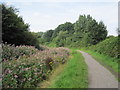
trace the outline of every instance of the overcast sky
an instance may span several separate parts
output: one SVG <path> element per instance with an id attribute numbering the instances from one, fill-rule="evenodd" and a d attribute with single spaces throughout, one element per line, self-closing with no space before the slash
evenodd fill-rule
<path id="1" fill-rule="evenodd" d="M 16 7 L 20 11 L 19 13 L 20 17 L 21 15 L 25 21 L 25 22 L 30 24 L 30 31 L 36 32 L 40 32 L 40 31 L 44 32 L 51 29 L 55 29 L 59 24 L 62 24 L 66 22 L 70 22 L 74 23 L 77 19 L 78 20 L 79 15 L 81 15 L 86 14 L 84 15 L 90 14 L 93 18 L 97 20 L 98 22 L 102 20 L 107 27 L 108 33 L 110 35 L 117 35 L 117 31 L 116 30 L 118 26 L 118 0 L 43 0 L 29 0 L 29 2 L 24 0 L 4 0 L 8 5 L 12 5 Z M 4 1 L 0 0 L 2 2 Z"/>

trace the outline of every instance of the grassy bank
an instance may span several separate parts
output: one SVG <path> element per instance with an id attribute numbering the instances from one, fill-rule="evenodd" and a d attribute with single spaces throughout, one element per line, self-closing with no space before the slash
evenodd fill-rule
<path id="1" fill-rule="evenodd" d="M 49 88 L 87 88 L 88 86 L 88 80 L 87 76 L 88 74 L 87 70 L 87 66 L 84 61 L 84 59 L 80 53 L 73 50 L 71 54 L 72 56 L 71 58 L 67 63 L 64 69 L 60 75 L 56 77 L 54 81 L 50 86 Z"/>
<path id="2" fill-rule="evenodd" d="M 93 56 L 93 59 L 94 57 L 96 61 L 97 60 L 99 62 L 108 69 L 114 74 L 115 74 L 117 78 L 118 78 L 120 78 L 120 77 L 119 77 L 118 76 L 118 72 L 120 75 L 120 67 L 118 65 L 118 61 L 117 63 L 118 59 L 117 58 L 113 58 L 104 54 L 102 54 L 89 50 L 81 50 L 86 52 Z"/>

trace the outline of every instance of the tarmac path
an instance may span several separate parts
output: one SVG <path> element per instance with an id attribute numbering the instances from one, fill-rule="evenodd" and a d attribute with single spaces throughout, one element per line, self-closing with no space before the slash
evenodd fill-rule
<path id="1" fill-rule="evenodd" d="M 93 60 L 92 56 L 87 53 L 86 53 L 82 51 L 78 51 L 81 52 L 85 59 L 85 61 L 88 67 L 88 74 L 89 84 L 89 88 L 118 88 L 118 81 L 112 73 L 100 64 L 94 59 Z"/>

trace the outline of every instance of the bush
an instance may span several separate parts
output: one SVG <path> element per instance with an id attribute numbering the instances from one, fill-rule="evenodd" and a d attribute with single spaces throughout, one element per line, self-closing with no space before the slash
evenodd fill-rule
<path id="1" fill-rule="evenodd" d="M 22 46 L 16 46 L 8 44 L 2 44 L 2 50 L 3 48 L 2 57 L 3 61 L 9 60 L 13 60 L 18 58 L 24 55 L 31 55 L 39 51 L 34 47 L 32 46 L 24 46 L 26 45 Z"/>
<path id="2" fill-rule="evenodd" d="M 12 60 L 4 62 L 3 62 L 2 66 L 3 64 L 3 73 L 2 77 L 3 75 L 2 82 L 3 88 L 24 88 L 37 87 L 38 83 L 40 83 L 44 80 L 48 78 L 50 72 L 51 72 L 50 68 L 48 68 L 46 61 L 49 59 L 47 58 L 51 58 L 52 62 L 50 62 L 50 67 L 53 69 L 57 67 L 58 65 L 58 64 L 66 62 L 68 58 L 70 50 L 62 47 L 60 48 L 47 49 L 43 51 L 39 51 L 36 53 L 29 56 L 31 57 L 25 56 L 21 57 L 16 60 Z"/>
<path id="3" fill-rule="evenodd" d="M 96 45 L 90 47 L 89 49 L 90 49 L 99 53 L 107 55 L 112 57 L 119 58 L 120 58 L 120 56 L 118 52 L 118 37 L 110 37 L 105 40 L 101 42 Z"/>

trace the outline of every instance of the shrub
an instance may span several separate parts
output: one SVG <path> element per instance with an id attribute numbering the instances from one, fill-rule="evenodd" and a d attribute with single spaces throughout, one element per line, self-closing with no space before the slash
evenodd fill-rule
<path id="1" fill-rule="evenodd" d="M 8 60 L 13 60 L 18 58 L 24 55 L 31 55 L 37 52 L 38 51 L 35 47 L 31 46 L 16 46 L 8 44 L 2 44 L 2 50 L 3 48 L 2 57 L 3 61 Z"/>
<path id="2" fill-rule="evenodd" d="M 112 57 L 119 58 L 120 58 L 119 56 L 120 56 L 118 52 L 118 37 L 110 37 L 105 40 L 101 42 L 96 45 L 90 47 L 88 48 L 99 53 L 107 55 Z"/>
<path id="3" fill-rule="evenodd" d="M 26 56 L 26 55 L 19 58 L 15 60 L 11 60 L 4 62 L 3 63 L 3 78 L 2 82 L 3 88 L 24 88 L 37 87 L 37 84 L 42 82 L 43 80 L 47 79 L 51 71 L 50 68 L 47 67 L 46 60 L 48 60 L 48 58 L 52 58 L 51 59 L 53 63 L 50 63 L 50 67 L 53 69 L 57 67 L 58 65 L 59 64 L 67 61 L 69 54 L 70 50 L 62 47 L 60 48 L 55 48 L 47 49 L 43 51 L 39 51 L 29 56 L 30 57 Z"/>

